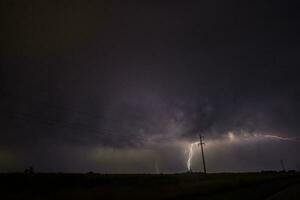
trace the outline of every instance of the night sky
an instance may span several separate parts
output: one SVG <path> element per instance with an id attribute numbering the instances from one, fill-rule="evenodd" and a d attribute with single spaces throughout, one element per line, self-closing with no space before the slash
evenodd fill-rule
<path id="1" fill-rule="evenodd" d="M 205 136 L 205 151 L 208 172 L 281 170 L 280 160 L 283 160 L 287 169 L 300 169 L 299 147 L 300 129 L 300 25 L 300 3 L 288 1 L 178 1 L 81 1 L 2 0 L 0 6 L 1 20 L 0 73 L 0 172 L 22 171 L 29 166 L 40 172 L 82 172 L 93 171 L 101 173 L 140 173 L 183 172 L 187 170 L 186 165 L 190 143 L 199 141 L 198 133 Z M 192 167 L 195 171 L 202 170 L 199 148 L 195 146 Z"/>

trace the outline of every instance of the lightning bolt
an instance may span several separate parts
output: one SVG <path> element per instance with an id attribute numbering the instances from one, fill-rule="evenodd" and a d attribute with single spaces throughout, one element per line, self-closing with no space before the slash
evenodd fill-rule
<path id="1" fill-rule="evenodd" d="M 193 149 L 195 145 L 199 144 L 199 142 L 193 142 L 195 143 L 191 143 L 189 147 L 188 156 L 187 165 L 188 171 L 191 171 L 191 160 L 193 156 Z"/>
<path id="2" fill-rule="evenodd" d="M 270 135 L 266 134 L 268 135 L 263 135 L 263 137 L 267 138 L 280 140 L 291 141 L 298 141 L 297 138 L 294 138 L 282 137 L 274 135 Z"/>

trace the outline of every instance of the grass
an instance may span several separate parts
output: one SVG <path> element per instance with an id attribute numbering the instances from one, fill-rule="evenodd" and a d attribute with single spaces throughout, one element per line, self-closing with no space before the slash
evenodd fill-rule
<path id="1" fill-rule="evenodd" d="M 243 173 L 203 174 L 164 174 L 160 175 L 148 174 L 101 175 L 101 174 L 8 174 L 0 174 L 0 181 L 1 195 L 6 199 L 88 199 L 182 199 L 190 198 L 197 199 L 265 199 L 280 191 L 298 184 L 300 180 L 300 175 L 297 173 L 276 173 Z"/>

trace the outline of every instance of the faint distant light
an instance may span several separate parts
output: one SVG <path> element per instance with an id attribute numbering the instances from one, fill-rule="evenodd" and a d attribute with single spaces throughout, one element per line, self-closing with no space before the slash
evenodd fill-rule
<path id="1" fill-rule="evenodd" d="M 230 141 L 234 141 L 235 140 L 235 136 L 234 133 L 230 132 L 228 132 L 228 137 Z"/>

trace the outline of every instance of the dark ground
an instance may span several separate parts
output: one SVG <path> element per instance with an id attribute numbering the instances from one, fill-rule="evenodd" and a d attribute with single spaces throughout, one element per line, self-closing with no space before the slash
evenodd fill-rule
<path id="1" fill-rule="evenodd" d="M 13 174 L 0 174 L 1 199 L 85 199 L 189 199 L 240 199 L 244 200 L 251 199 L 268 199 L 272 200 L 287 199 L 300 199 L 300 173 L 287 173 L 262 172 L 264 173 L 235 173 L 213 174 L 204 175 L 202 174 L 170 174 L 152 175 L 148 174 L 134 175 L 114 175 L 96 174 L 92 173 L 88 174 L 23 174 L 19 173 Z"/>

